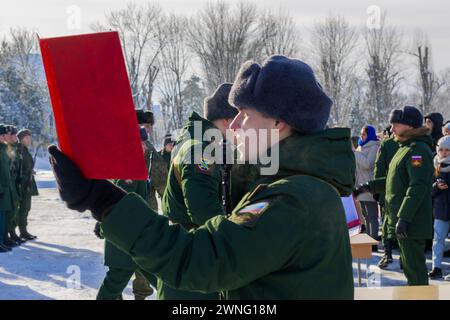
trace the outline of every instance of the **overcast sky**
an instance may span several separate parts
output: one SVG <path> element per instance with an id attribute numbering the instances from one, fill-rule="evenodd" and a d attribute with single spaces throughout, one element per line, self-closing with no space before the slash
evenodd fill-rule
<path id="1" fill-rule="evenodd" d="M 315 21 L 322 20 L 330 13 L 343 15 L 352 24 L 356 26 L 365 26 L 368 18 L 366 11 L 369 6 L 375 5 L 388 12 L 388 23 L 397 27 L 403 31 L 406 36 L 412 36 L 419 29 L 427 32 L 431 41 L 433 48 L 434 63 L 437 70 L 450 67 L 450 1 L 446 0 L 378 0 L 373 1 L 361 0 L 341 0 L 337 1 L 327 0 L 304 1 L 298 0 L 258 0 L 253 2 L 262 8 L 268 8 L 277 9 L 281 7 L 288 10 L 294 17 L 301 33 L 308 34 L 304 30 L 311 27 Z M 90 32 L 89 27 L 91 23 L 103 19 L 105 12 L 125 7 L 127 0 L 0 0 L 0 35 L 5 35 L 9 28 L 19 26 L 36 29 L 42 37 L 47 37 Z M 191 14 L 203 7 L 207 0 L 164 0 L 158 1 L 166 11 Z M 73 5 L 80 9 L 80 28 L 69 28 L 68 23 Z M 148 0 L 134 0 L 138 3 L 144 3 Z M 231 2 L 236 2 L 239 0 L 227 0 Z"/>

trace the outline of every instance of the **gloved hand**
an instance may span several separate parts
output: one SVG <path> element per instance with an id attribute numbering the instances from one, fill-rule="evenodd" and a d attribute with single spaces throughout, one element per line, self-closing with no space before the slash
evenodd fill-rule
<path id="1" fill-rule="evenodd" d="M 408 222 L 402 219 L 399 219 L 396 225 L 395 231 L 397 238 L 401 239 L 407 237 L 408 227 Z"/>
<path id="2" fill-rule="evenodd" d="M 94 218 L 98 221 L 102 221 L 103 217 L 107 210 L 119 201 L 126 195 L 125 191 L 106 180 L 100 180 L 86 179 L 76 165 L 54 145 L 50 145 L 48 149 L 49 154 L 51 155 L 50 160 L 58 187 L 61 199 L 66 203 L 68 208 L 82 212 L 86 210 L 90 210 Z"/>
<path id="3" fill-rule="evenodd" d="M 101 231 L 100 222 L 97 222 L 95 225 L 94 230 L 94 234 L 100 239 L 104 239 L 104 238 Z"/>
<path id="4" fill-rule="evenodd" d="M 353 191 L 353 197 L 356 198 L 361 194 L 370 191 L 369 187 L 369 183 L 367 182 L 368 183 L 361 184 L 356 188 Z"/>

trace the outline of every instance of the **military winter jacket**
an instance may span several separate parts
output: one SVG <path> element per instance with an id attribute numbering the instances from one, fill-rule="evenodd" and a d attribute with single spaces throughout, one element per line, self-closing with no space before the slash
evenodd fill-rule
<path id="1" fill-rule="evenodd" d="M 197 226 L 201 225 L 209 219 L 215 216 L 223 214 L 223 209 L 221 203 L 221 176 L 220 165 L 216 165 L 211 159 L 202 158 L 203 152 L 206 147 L 210 145 L 211 141 L 203 141 L 203 135 L 209 129 L 217 129 L 214 124 L 193 112 L 187 124 L 183 129 L 175 144 L 174 155 L 169 171 L 167 186 L 162 201 L 163 212 L 172 222 L 181 224 L 185 226 Z M 196 138 L 194 130 L 195 122 L 201 125 L 201 136 Z M 195 154 L 196 150 L 200 150 L 199 154 Z"/>
<path id="2" fill-rule="evenodd" d="M 238 204 L 229 218 L 219 215 L 207 221 L 200 227 L 189 232 L 179 225 L 169 225 L 167 218 L 156 214 L 137 195 L 129 194 L 116 204 L 104 219 L 102 226 L 105 237 L 123 250 L 129 253 L 141 268 L 162 278 L 164 282 L 176 288 L 206 292 L 223 291 L 226 298 L 231 299 L 353 299 L 352 259 L 345 215 L 340 196 L 349 196 L 354 185 L 355 160 L 350 141 L 350 129 L 335 128 L 308 135 L 294 134 L 280 142 L 279 172 L 263 179 Z M 206 197 L 203 193 L 195 197 Z"/>
<path id="3" fill-rule="evenodd" d="M 33 196 L 38 195 L 38 191 L 34 177 L 34 160 L 27 147 L 21 144 L 20 144 L 17 149 L 21 159 L 21 167 L 19 172 L 18 181 L 18 187 L 20 188 L 20 192 L 24 197 L 27 193 Z"/>
<path id="4" fill-rule="evenodd" d="M 18 142 L 13 144 L 7 144 L 7 152 L 9 159 L 10 172 L 11 180 L 10 179 L 11 187 L 11 193 L 13 201 L 14 208 L 13 209 L 14 211 L 18 209 L 19 204 L 20 200 L 20 190 L 18 187 L 18 177 L 20 173 L 21 162 L 20 155 L 17 150 L 18 146 Z"/>
<path id="5" fill-rule="evenodd" d="M 109 267 L 124 269 L 129 270 L 136 270 L 137 266 L 130 256 L 126 253 L 107 240 L 105 240 L 104 257 L 104 264 Z M 117 180 L 116 184 L 127 192 L 129 193 L 133 192 L 141 197 L 145 200 L 147 197 L 147 185 L 146 181 L 132 180 Z"/>
<path id="6" fill-rule="evenodd" d="M 398 142 L 392 137 L 381 143 L 377 156 L 375 163 L 374 174 L 374 179 L 386 177 L 388 171 L 389 165 L 392 159 L 396 153 L 399 147 Z M 385 201 L 385 196 L 384 192 L 379 194 L 379 204 L 384 207 Z"/>
<path id="7" fill-rule="evenodd" d="M 388 237 L 392 238 L 395 234 L 395 226 L 399 218 L 404 220 L 409 223 L 408 232 L 408 238 L 413 239 L 428 239 L 432 237 L 432 202 L 431 195 L 434 171 L 432 153 L 432 141 L 429 131 L 426 127 L 423 127 L 409 130 L 397 138 L 400 147 L 393 158 L 389 166 L 387 177 L 376 179 L 370 182 L 371 192 L 378 193 L 385 191 L 385 208 L 388 215 Z"/>
<path id="8" fill-rule="evenodd" d="M 0 211 L 11 211 L 13 208 L 12 189 L 11 191 L 12 184 L 11 180 L 10 163 L 10 159 L 7 153 L 7 145 L 4 143 L 0 143 Z"/>

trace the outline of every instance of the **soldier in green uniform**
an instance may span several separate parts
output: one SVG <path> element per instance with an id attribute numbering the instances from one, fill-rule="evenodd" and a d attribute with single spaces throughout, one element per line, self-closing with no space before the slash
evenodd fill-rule
<path id="1" fill-rule="evenodd" d="M 18 183 L 19 193 L 21 196 L 17 220 L 17 224 L 19 228 L 20 238 L 24 240 L 35 240 L 37 237 L 29 233 L 27 229 L 28 223 L 28 215 L 31 208 L 32 196 L 38 196 L 38 191 L 34 176 L 34 160 L 28 149 L 32 143 L 31 131 L 27 129 L 22 129 L 17 134 L 17 136 L 19 143 L 17 150 L 21 161 L 21 165 L 18 178 Z"/>
<path id="2" fill-rule="evenodd" d="M 204 102 L 204 118 L 193 111 L 188 122 L 180 133 L 175 145 L 173 160 L 169 170 L 168 184 L 162 200 L 163 212 L 173 224 L 180 224 L 184 229 L 189 230 L 197 228 L 202 225 L 209 219 L 218 215 L 223 215 L 223 209 L 221 203 L 221 168 L 210 159 L 202 158 L 205 149 L 212 141 L 202 141 L 206 132 L 211 129 L 220 130 L 220 135 L 224 135 L 227 128 L 237 113 L 236 109 L 228 104 L 228 95 L 232 85 L 227 82 L 218 87 L 212 96 L 206 98 Z M 219 298 L 218 294 L 203 295 L 197 292 L 189 292 L 174 289 L 160 281 L 158 285 L 158 298 L 170 300 L 181 299 L 201 300 Z M 195 155 L 196 149 L 202 151 Z M 199 131 L 196 136 L 196 125 Z"/>
<path id="3" fill-rule="evenodd" d="M 20 191 L 21 191 L 18 185 L 18 177 L 20 176 L 21 164 L 21 156 L 18 152 L 19 143 L 16 136 L 17 132 L 17 127 L 8 124 L 7 145 L 8 147 L 7 152 L 10 159 L 11 188 L 12 192 L 13 204 L 12 210 L 7 212 L 7 238 L 6 242 L 8 245 L 17 246 L 25 242 L 16 234 L 15 229 L 17 226 L 17 221 L 19 213 L 19 208 L 21 196 Z"/>
<path id="4" fill-rule="evenodd" d="M 375 179 L 387 176 L 389 165 L 392 159 L 396 153 L 399 147 L 398 143 L 395 139 L 395 137 L 391 136 L 382 142 L 379 149 L 375 163 L 374 176 Z M 388 238 L 388 234 L 387 230 L 388 226 L 388 222 L 387 215 L 385 211 L 385 193 L 380 194 L 376 195 L 377 200 L 380 206 L 381 211 L 382 223 L 382 240 L 384 248 L 384 255 L 377 265 L 382 269 L 387 268 L 389 264 L 393 262 L 392 253 L 393 242 L 396 240 Z M 393 233 L 390 235 L 393 236 Z"/>
<path id="5" fill-rule="evenodd" d="M 171 159 L 171 155 L 174 145 L 174 141 L 172 140 L 172 136 L 169 132 L 165 137 L 163 143 L 163 147 L 159 153 L 165 161 L 167 165 L 167 168 L 169 171 L 170 167 Z"/>
<path id="6" fill-rule="evenodd" d="M 6 125 L 0 123 L 0 252 L 6 252 L 11 251 L 11 246 L 5 243 L 7 232 L 7 223 L 6 218 L 7 212 L 11 211 L 13 207 L 11 191 L 11 186 L 10 165 L 10 161 L 7 152 L 7 146 L 6 142 L 8 130 Z"/>
<path id="7" fill-rule="evenodd" d="M 165 161 L 155 148 L 150 139 L 151 134 L 154 123 L 154 116 L 151 111 L 136 110 L 138 124 L 146 130 L 149 138 L 145 143 L 146 147 L 144 155 L 146 162 L 149 180 L 148 181 L 148 188 L 147 197 L 149 205 L 153 210 L 158 211 L 158 205 L 156 196 L 156 192 L 162 199 L 167 182 L 168 169 Z"/>
<path id="8" fill-rule="evenodd" d="M 422 126 L 423 120 L 422 115 L 416 107 L 407 106 L 400 110 L 394 110 L 391 114 L 390 120 L 395 137 L 399 144 L 399 148 L 390 163 L 387 177 L 375 179 L 367 184 L 358 188 L 360 193 L 361 189 L 369 190 L 373 193 L 380 193 L 385 192 L 385 207 L 388 218 L 388 225 L 387 230 L 389 239 L 393 237 L 395 233 L 399 243 L 401 260 L 408 285 L 428 285 L 426 261 L 424 252 L 426 240 L 432 238 L 432 200 L 431 196 L 434 168 L 432 154 L 432 148 L 433 142 L 430 135 L 430 129 Z"/>
<path id="9" fill-rule="evenodd" d="M 109 269 L 101 286 L 97 295 L 97 300 L 121 300 L 123 291 L 134 274 L 135 278 L 133 281 L 133 293 L 136 300 L 144 300 L 153 294 L 153 289 L 150 285 L 150 283 L 136 264 L 131 257 L 107 240 L 105 240 L 105 246 L 104 255 L 105 259 L 104 263 Z M 147 182 L 144 180 L 118 180 L 114 183 L 128 193 L 134 193 L 142 197 L 142 199 L 147 199 Z M 139 128 L 144 152 L 146 147 L 146 141 L 148 141 L 148 136 L 144 128 Z M 94 232 L 99 238 L 103 238 L 100 228 L 100 224 L 97 222 Z M 145 275 L 150 278 L 152 285 L 156 287 L 156 277 L 150 274 Z"/>
<path id="10" fill-rule="evenodd" d="M 354 294 L 351 251 L 344 210 L 340 197 L 351 194 L 355 173 L 355 159 L 352 151 L 349 128 L 326 129 L 332 102 L 319 85 L 311 68 L 301 61 L 277 55 L 268 58 L 262 66 L 252 61 L 247 62 L 240 68 L 228 100 L 240 111 L 229 127 L 235 131 L 241 156 L 248 159 L 254 155 L 246 152 L 251 141 L 241 139 L 239 132 L 257 131 L 255 144 L 263 146 L 260 151 L 271 151 L 274 163 L 278 158 L 279 170 L 263 179 L 245 195 L 229 217 L 217 214 L 198 228 L 188 231 L 179 224 L 170 225 L 167 218 L 156 213 L 138 196 L 126 193 L 106 181 L 85 179 L 73 162 L 54 146 L 49 147 L 53 169 L 57 178 L 60 195 L 69 208 L 81 211 L 89 209 L 95 218 L 102 221 L 102 230 L 107 239 L 132 256 L 135 262 L 146 271 L 153 273 L 174 288 L 208 293 L 221 291 L 226 299 L 352 299 Z M 279 132 L 279 139 L 271 139 L 270 130 Z M 208 196 L 199 193 L 196 198 Z"/>

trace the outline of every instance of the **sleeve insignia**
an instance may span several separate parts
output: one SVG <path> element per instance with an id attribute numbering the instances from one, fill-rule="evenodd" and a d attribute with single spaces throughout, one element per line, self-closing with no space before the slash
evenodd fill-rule
<path id="1" fill-rule="evenodd" d="M 414 167 L 421 167 L 422 165 L 422 156 L 412 156 L 411 159 L 411 165 Z"/>
<path id="2" fill-rule="evenodd" d="M 249 227 L 253 227 L 256 223 L 258 219 L 259 219 L 269 206 L 269 201 L 261 201 L 244 207 L 240 209 L 234 213 L 229 217 L 229 220 L 237 224 L 242 225 Z"/>
<path id="3" fill-rule="evenodd" d="M 196 164 L 195 165 L 196 170 L 201 173 L 209 174 L 212 170 L 213 166 L 213 163 L 204 158 L 202 158 L 200 162 Z"/>

